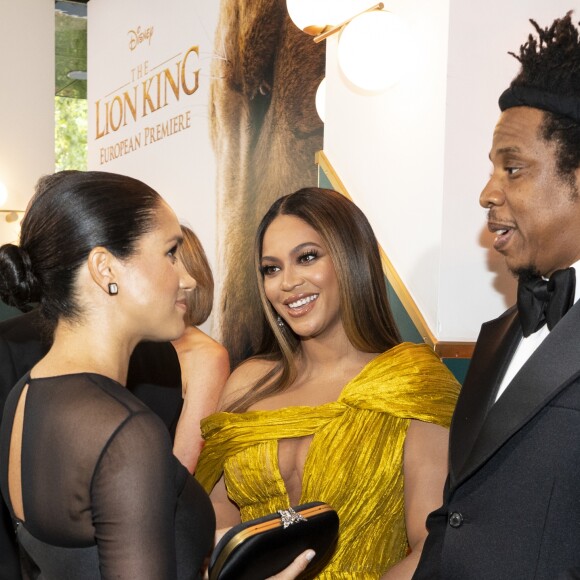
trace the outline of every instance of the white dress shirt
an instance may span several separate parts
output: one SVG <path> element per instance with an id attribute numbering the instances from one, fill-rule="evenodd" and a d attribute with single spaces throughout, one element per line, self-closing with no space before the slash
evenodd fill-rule
<path id="1" fill-rule="evenodd" d="M 495 402 L 498 400 L 512 380 L 522 367 L 544 340 L 551 333 L 546 324 L 537 331 L 527 337 L 522 337 L 511 360 L 501 383 L 496 397 Z M 576 279 L 574 303 L 576 303 L 580 297 L 580 281 L 577 275 Z M 572 265 L 576 272 L 580 271 L 580 260 Z"/>

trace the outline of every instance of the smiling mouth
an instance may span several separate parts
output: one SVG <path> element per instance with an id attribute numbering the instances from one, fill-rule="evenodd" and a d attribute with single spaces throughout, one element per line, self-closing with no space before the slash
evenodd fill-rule
<path id="1" fill-rule="evenodd" d="M 299 308 L 304 306 L 314 301 L 318 298 L 319 294 L 314 294 L 309 296 L 308 296 L 287 304 L 288 308 Z"/>

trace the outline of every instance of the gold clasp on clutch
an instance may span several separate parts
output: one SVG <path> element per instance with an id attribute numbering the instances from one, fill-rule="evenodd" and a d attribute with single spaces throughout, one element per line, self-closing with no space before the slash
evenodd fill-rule
<path id="1" fill-rule="evenodd" d="M 305 517 L 304 517 L 298 513 L 296 513 L 294 509 L 290 507 L 286 510 L 277 510 L 280 515 L 283 526 L 283 530 L 287 528 L 291 525 L 301 521 L 307 521 Z"/>

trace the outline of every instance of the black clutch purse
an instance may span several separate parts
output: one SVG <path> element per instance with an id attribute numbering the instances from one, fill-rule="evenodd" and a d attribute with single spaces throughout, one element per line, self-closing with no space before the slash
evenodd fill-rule
<path id="1" fill-rule="evenodd" d="M 332 556 L 338 535 L 339 521 L 337 512 L 328 504 L 321 502 L 311 502 L 233 526 L 220 540 L 211 555 L 209 567 L 209 580 L 262 580 L 279 572 L 290 564 L 301 553 L 310 548 L 317 553 L 300 578 L 310 578 L 320 571 Z"/>

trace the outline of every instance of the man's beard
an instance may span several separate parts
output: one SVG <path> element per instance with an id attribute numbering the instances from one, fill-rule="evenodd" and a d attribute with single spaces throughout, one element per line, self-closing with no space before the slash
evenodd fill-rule
<path id="1" fill-rule="evenodd" d="M 542 275 L 537 268 L 533 265 L 528 265 L 530 266 L 518 268 L 514 270 L 509 269 L 513 276 L 520 282 L 525 282 L 534 278 L 540 277 Z"/>

